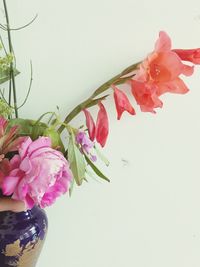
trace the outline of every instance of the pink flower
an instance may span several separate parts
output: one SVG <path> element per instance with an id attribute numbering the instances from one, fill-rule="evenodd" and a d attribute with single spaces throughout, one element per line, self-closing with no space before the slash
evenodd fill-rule
<path id="1" fill-rule="evenodd" d="M 79 131 L 76 135 L 76 141 L 77 143 L 80 147 L 82 153 L 86 153 L 91 159 L 92 161 L 96 161 L 97 159 L 97 157 L 91 153 L 91 151 L 94 147 L 94 141 L 93 143 L 86 134 L 85 132 L 81 131 Z"/>
<path id="2" fill-rule="evenodd" d="M 35 204 L 43 208 L 54 203 L 57 197 L 67 192 L 72 177 L 68 162 L 60 152 L 51 148 L 51 140 L 47 137 L 41 137 L 34 141 L 33 141 L 28 137 L 21 145 L 19 149 L 19 155 L 15 155 L 10 161 L 10 171 L 8 176 L 4 177 L 2 185 L 2 190 L 4 195 L 12 195 L 12 198 L 16 200 L 23 200 L 30 210 Z"/>
<path id="3" fill-rule="evenodd" d="M 86 125 L 88 129 L 89 136 L 92 142 L 93 140 L 94 142 L 95 137 L 96 129 L 94 121 L 89 111 L 85 109 L 83 110 L 86 118 Z"/>
<path id="4" fill-rule="evenodd" d="M 99 110 L 97 118 L 96 127 L 96 139 L 99 144 L 103 147 L 104 147 L 109 133 L 109 125 L 108 118 L 106 110 L 104 106 L 100 101 L 99 103 Z"/>
<path id="5" fill-rule="evenodd" d="M 111 86 L 114 91 L 114 96 L 115 104 L 118 116 L 117 115 L 117 119 L 120 120 L 121 117 L 123 112 L 126 111 L 130 113 L 131 115 L 135 115 L 136 114 L 134 109 L 131 104 L 128 98 L 124 92 L 120 90 L 114 85 Z"/>
<path id="6" fill-rule="evenodd" d="M 198 49 L 173 49 L 172 51 L 176 53 L 180 58 L 181 60 L 185 61 L 189 61 L 195 64 L 200 64 L 200 48 L 196 48 Z"/>
<path id="7" fill-rule="evenodd" d="M 8 125 L 9 121 L 5 119 L 6 118 L 0 116 L 0 159 L 1 159 L 0 161 L 5 157 L 3 156 L 9 152 L 17 151 L 20 144 L 24 141 L 24 137 L 17 137 L 18 127 L 19 126 L 14 126 L 9 129 L 8 130 Z"/>
<path id="8" fill-rule="evenodd" d="M 193 66 L 190 66 L 183 64 L 179 56 L 175 52 L 171 50 L 171 41 L 169 37 L 166 33 L 161 31 L 158 40 L 155 45 L 155 49 L 140 65 L 140 67 L 136 75 L 129 82 L 132 88 L 132 93 L 136 100 L 142 111 L 152 112 L 155 113 L 154 108 L 162 107 L 162 103 L 159 96 L 167 92 L 180 94 L 184 94 L 188 92 L 188 88 L 180 78 L 179 76 L 182 74 L 188 76 L 193 75 Z"/>
<path id="9" fill-rule="evenodd" d="M 92 116 L 88 110 L 83 110 L 85 114 L 86 118 L 86 126 L 87 126 L 90 139 L 92 142 L 96 137 L 96 141 L 103 147 L 104 147 L 108 136 L 109 131 L 109 127 L 108 116 L 106 110 L 104 106 L 100 101 L 99 104 L 99 110 L 97 118 L 96 125 L 92 117 Z"/>

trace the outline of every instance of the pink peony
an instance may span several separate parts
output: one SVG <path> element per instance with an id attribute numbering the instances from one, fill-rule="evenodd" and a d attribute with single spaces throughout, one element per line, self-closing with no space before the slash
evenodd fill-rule
<path id="1" fill-rule="evenodd" d="M 179 56 L 176 51 L 171 50 L 171 41 L 169 37 L 166 33 L 161 31 L 158 40 L 155 45 L 155 50 L 140 64 L 140 68 L 137 73 L 132 80 L 129 81 L 132 87 L 132 92 L 136 100 L 138 105 L 140 105 L 142 111 L 151 112 L 155 113 L 154 108 L 162 107 L 162 103 L 159 96 L 167 92 L 180 94 L 184 94 L 188 92 L 188 88 L 183 81 L 179 76 L 182 74 L 186 76 L 189 76 L 193 74 L 193 66 L 191 66 L 184 64 Z"/>
<path id="2" fill-rule="evenodd" d="M 3 179 L 2 190 L 4 195 L 12 195 L 12 198 L 16 200 L 20 200 L 24 201 L 28 209 L 31 209 L 34 205 L 38 205 L 43 208 L 54 203 L 57 197 L 67 192 L 72 177 L 68 162 L 60 152 L 51 148 L 51 140 L 47 137 L 41 137 L 34 141 L 33 141 L 28 137 L 21 145 L 19 148 L 19 155 L 15 155 L 10 161 L 10 173 Z"/>

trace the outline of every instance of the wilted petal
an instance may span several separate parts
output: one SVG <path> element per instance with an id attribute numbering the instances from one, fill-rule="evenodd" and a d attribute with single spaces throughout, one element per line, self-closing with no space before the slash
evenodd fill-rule
<path id="1" fill-rule="evenodd" d="M 5 133 L 5 131 L 8 124 L 8 122 L 4 117 L 0 116 L 0 139 Z"/>
<path id="2" fill-rule="evenodd" d="M 96 127 L 96 139 L 99 144 L 103 147 L 104 147 L 108 136 L 109 130 L 109 125 L 107 113 L 105 108 L 104 106 L 100 101 L 99 105 L 99 109 L 100 108 L 98 113 Z"/>
<path id="3" fill-rule="evenodd" d="M 4 152 L 5 154 L 9 152 L 17 151 L 18 150 L 20 145 L 28 138 L 26 137 L 20 137 L 16 139 L 8 144 L 8 146 L 4 148 Z"/>

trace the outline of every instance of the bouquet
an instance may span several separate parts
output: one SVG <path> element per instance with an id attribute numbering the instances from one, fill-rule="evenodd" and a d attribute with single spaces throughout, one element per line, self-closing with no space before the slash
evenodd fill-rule
<path id="1" fill-rule="evenodd" d="M 165 31 L 160 32 L 153 51 L 143 60 L 130 66 L 95 90 L 88 99 L 79 104 L 62 120 L 57 111 L 48 112 L 33 120 L 20 117 L 19 108 L 25 104 L 29 95 L 32 84 L 32 77 L 27 95 L 23 103 L 18 106 L 17 95 L 17 77 L 21 71 L 17 68 L 12 39 L 12 28 L 10 27 L 6 1 L 3 0 L 6 18 L 6 25 L 1 24 L 0 29 L 8 33 L 8 42 L 1 40 L 0 75 L 0 186 L 3 195 L 25 203 L 27 209 L 31 209 L 36 205 L 44 208 L 53 204 L 58 197 L 66 193 L 72 194 L 74 185 L 80 186 L 84 181 L 88 181 L 90 176 L 96 175 L 106 181 L 111 181 L 98 167 L 98 161 L 102 160 L 108 166 L 108 161 L 97 147 L 97 142 L 103 149 L 109 135 L 109 118 L 104 103 L 109 95 L 113 95 L 117 119 L 120 120 L 125 111 L 132 115 L 136 116 L 136 109 L 131 103 L 130 95 L 134 98 L 141 111 L 155 114 L 157 108 L 162 108 L 163 104 L 161 98 L 164 93 L 186 94 L 189 90 L 187 86 L 182 79 L 182 76 L 191 76 L 194 71 L 194 65 L 200 64 L 200 48 L 192 49 L 172 49 L 171 39 Z M 82 125 L 74 126 L 71 121 L 82 112 L 85 116 L 85 120 Z M 90 107 L 96 107 L 98 113 L 96 118 L 91 114 Z M 131 94 L 126 94 L 129 89 Z"/>

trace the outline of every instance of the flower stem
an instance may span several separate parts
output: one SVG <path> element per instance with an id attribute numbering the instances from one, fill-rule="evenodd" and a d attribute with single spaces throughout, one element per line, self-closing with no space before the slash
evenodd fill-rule
<path id="1" fill-rule="evenodd" d="M 16 92 L 15 77 L 13 65 L 13 62 L 11 62 L 10 65 L 10 76 L 12 83 L 13 95 L 14 103 L 15 117 L 18 118 L 17 100 Z M 12 55 L 13 52 L 13 49 L 11 35 L 10 27 L 9 18 L 7 7 L 6 0 L 3 0 L 4 9 L 6 18 L 7 30 L 8 37 L 9 51 Z M 11 93 L 9 90 L 9 98 L 11 98 Z M 11 100 L 12 99 L 9 99 L 9 103 Z"/>
<path id="2" fill-rule="evenodd" d="M 121 84 L 128 80 L 134 76 L 134 74 L 128 77 L 122 77 L 132 72 L 138 68 L 138 65 L 141 63 L 137 63 L 130 66 L 124 70 L 119 74 L 115 76 L 108 81 L 103 84 L 93 92 L 93 94 L 87 99 L 75 107 L 66 117 L 64 121 L 65 124 L 67 124 L 73 119 L 85 108 L 89 107 L 91 102 L 94 101 L 94 98 L 108 90 L 112 84 Z M 58 130 L 59 133 L 61 133 L 64 129 L 65 128 L 62 124 Z"/>

